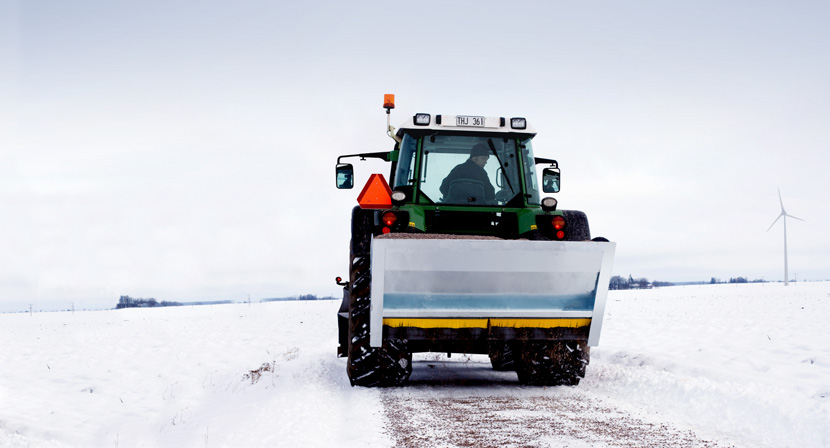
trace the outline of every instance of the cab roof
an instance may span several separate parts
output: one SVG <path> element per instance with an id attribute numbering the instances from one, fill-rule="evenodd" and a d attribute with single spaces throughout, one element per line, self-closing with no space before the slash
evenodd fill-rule
<path id="1" fill-rule="evenodd" d="M 536 135 L 535 131 L 527 122 L 526 118 L 516 117 L 512 118 L 463 115 L 434 115 L 419 113 L 411 117 L 399 127 L 398 134 L 405 130 L 412 130 L 421 131 L 425 130 L 477 132 L 488 133 L 510 133 L 527 135 L 531 138 Z"/>

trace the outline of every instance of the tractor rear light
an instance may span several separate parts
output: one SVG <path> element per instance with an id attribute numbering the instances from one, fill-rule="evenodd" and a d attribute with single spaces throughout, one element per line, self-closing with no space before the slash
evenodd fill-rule
<path id="1" fill-rule="evenodd" d="M 516 118 L 511 118 L 511 128 L 516 129 L 526 129 L 527 125 L 526 120 L 525 118 L 514 117 Z"/>
<path id="2" fill-rule="evenodd" d="M 563 239 L 565 236 L 565 232 L 561 230 L 558 230 L 556 234 L 557 239 Z"/>
<path id="3" fill-rule="evenodd" d="M 561 216 L 554 216 L 552 220 L 552 224 L 555 230 L 560 231 L 565 227 L 565 221 L 563 217 Z"/>
<path id="4" fill-rule="evenodd" d="M 397 220 L 397 216 L 392 212 L 387 212 L 382 215 L 382 222 L 385 226 L 389 227 L 393 226 L 396 222 Z M 388 231 L 384 231 L 384 233 L 388 233 Z"/>
<path id="5" fill-rule="evenodd" d="M 388 227 L 383 227 L 382 229 L 382 233 L 385 234 L 387 234 L 391 232 L 391 229 Z"/>
<path id="6" fill-rule="evenodd" d="M 415 114 L 413 120 L 415 125 L 423 126 L 427 126 L 430 124 L 431 116 L 432 115 L 428 114 L 418 113 L 419 114 Z"/>

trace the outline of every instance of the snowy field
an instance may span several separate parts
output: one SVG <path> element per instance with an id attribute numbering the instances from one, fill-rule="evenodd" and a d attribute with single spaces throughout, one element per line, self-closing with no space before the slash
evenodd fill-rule
<path id="1" fill-rule="evenodd" d="M 0 315 L 0 447 L 81 447 L 400 446 L 425 447 L 479 446 L 660 447 L 666 446 L 737 447 L 830 447 L 830 283 L 686 286 L 640 291 L 611 291 L 600 347 L 594 347 L 586 378 L 578 387 L 520 387 L 513 372 L 492 372 L 485 356 L 417 354 L 410 387 L 380 390 L 349 387 L 344 360 L 335 357 L 337 302 L 285 302 L 148 309 Z"/>

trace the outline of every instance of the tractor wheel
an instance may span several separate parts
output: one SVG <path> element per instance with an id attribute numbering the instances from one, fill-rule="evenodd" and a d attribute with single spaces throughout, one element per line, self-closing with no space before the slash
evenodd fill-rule
<path id="1" fill-rule="evenodd" d="M 585 213 L 581 211 L 571 210 L 563 210 L 563 216 L 566 222 L 566 241 L 587 241 L 591 239 L 589 226 L 587 217 Z"/>
<path id="2" fill-rule="evenodd" d="M 369 256 L 352 256 L 350 274 L 350 294 L 347 373 L 353 386 L 373 387 L 398 386 L 406 383 L 412 371 L 411 356 L 407 349 L 406 340 L 387 339 L 383 341 L 383 345 L 380 349 L 371 347 L 369 339 L 371 277 Z"/>
<path id="3" fill-rule="evenodd" d="M 497 341 L 495 342 L 491 342 L 489 346 L 489 356 L 493 369 L 497 371 L 509 371 L 516 370 L 515 356 L 514 354 L 513 347 L 509 343 L 501 341 Z"/>
<path id="4" fill-rule="evenodd" d="M 379 363 L 377 351 L 369 346 L 369 307 L 370 303 L 369 296 L 371 283 L 368 257 L 353 256 L 351 261 L 350 280 L 349 326 L 348 333 L 347 372 L 352 385 L 367 386 L 372 386 L 379 383 Z"/>
<path id="5" fill-rule="evenodd" d="M 586 367 L 589 361 L 589 348 L 585 341 L 534 341 L 525 343 L 517 363 L 517 372 L 520 382 L 529 385 L 554 386 L 564 385 L 575 386 L 584 378 Z"/>
<path id="6" fill-rule="evenodd" d="M 407 347 L 407 340 L 391 339 L 384 339 L 380 352 L 382 382 L 381 386 L 402 386 L 406 384 L 412 372 L 412 356 Z"/>

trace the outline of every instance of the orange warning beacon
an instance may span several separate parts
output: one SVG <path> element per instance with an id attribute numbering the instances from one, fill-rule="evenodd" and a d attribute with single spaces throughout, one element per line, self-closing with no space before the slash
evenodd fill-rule
<path id="1" fill-rule="evenodd" d="M 387 109 L 394 109 L 395 107 L 395 98 L 394 94 L 384 94 L 384 102 L 383 107 Z"/>

